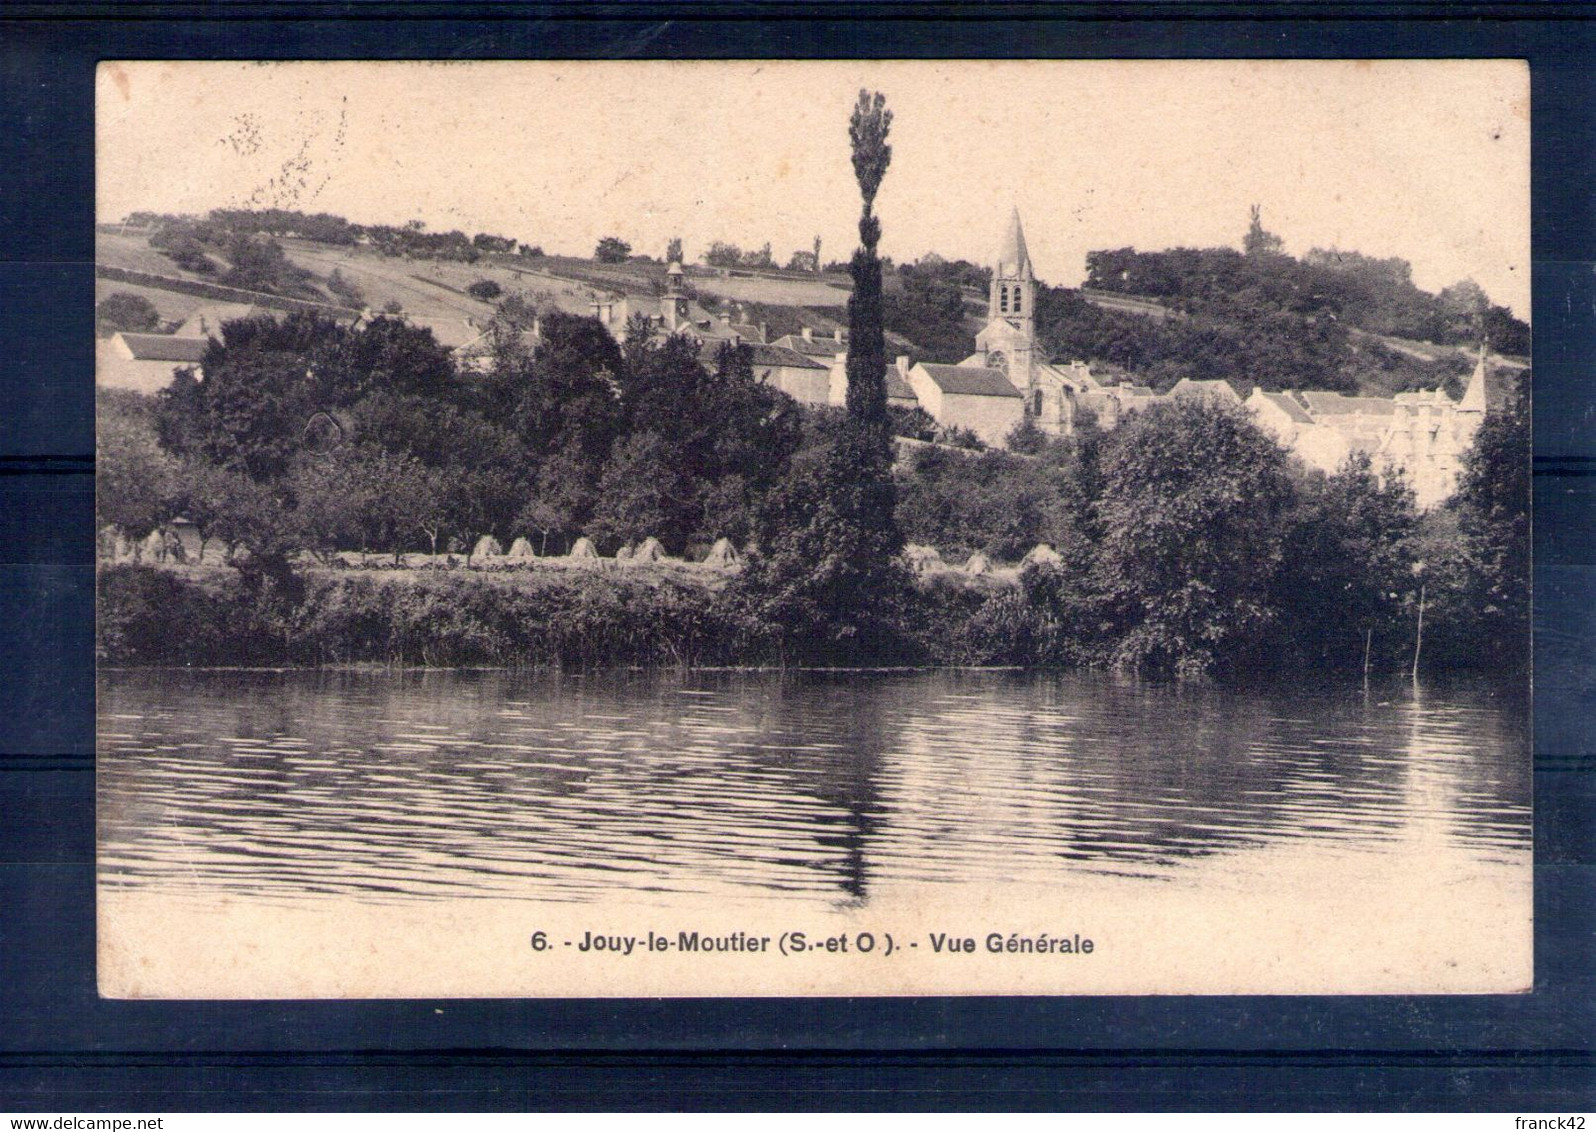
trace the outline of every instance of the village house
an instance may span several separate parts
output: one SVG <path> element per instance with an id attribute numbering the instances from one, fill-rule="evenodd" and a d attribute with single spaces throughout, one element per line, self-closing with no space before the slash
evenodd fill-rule
<path id="1" fill-rule="evenodd" d="M 940 425 L 967 429 L 988 446 L 1000 447 L 1025 417 L 1023 395 L 1010 382 L 1002 370 L 984 366 L 917 363 L 908 370 L 907 379 L 920 404 Z"/>
<path id="2" fill-rule="evenodd" d="M 210 337 L 221 337 L 223 323 L 256 316 L 266 312 L 261 308 L 247 303 L 219 303 L 203 306 L 191 312 L 174 332 L 174 336 L 203 338 Z"/>
<path id="3" fill-rule="evenodd" d="M 909 360 L 906 356 L 900 356 L 895 363 L 884 366 L 884 379 L 889 407 L 913 409 L 919 406 L 919 400 L 908 380 Z M 829 372 L 828 397 L 826 403 L 836 407 L 846 406 L 847 382 L 847 356 L 845 352 L 836 354 L 832 359 Z"/>
<path id="4" fill-rule="evenodd" d="M 1295 391 L 1272 394 L 1256 388 L 1246 403 L 1260 427 L 1311 468 L 1332 475 L 1351 455 L 1365 454 L 1379 475 L 1402 474 L 1413 489 L 1420 509 L 1434 508 L 1455 493 L 1464 458 L 1487 413 L 1488 362 L 1483 346 L 1462 398 L 1455 402 L 1440 389 L 1396 394 L 1393 398 L 1350 396 L 1328 391 Z"/>
<path id="5" fill-rule="evenodd" d="M 176 368 L 193 367 L 197 372 L 210 339 L 203 337 L 124 332 L 117 332 L 109 338 L 96 341 L 96 384 L 112 388 L 128 389 L 148 394 L 157 392 L 170 384 Z"/>
<path id="6" fill-rule="evenodd" d="M 785 335 L 777 339 L 774 344 L 796 351 L 829 366 L 836 355 L 846 353 L 848 341 L 846 330 L 839 328 L 828 331 L 820 331 L 804 325 L 798 333 Z"/>
<path id="7" fill-rule="evenodd" d="M 754 375 L 790 396 L 801 404 L 824 404 L 828 402 L 830 391 L 830 370 L 827 365 L 783 346 L 761 343 L 749 344 Z"/>

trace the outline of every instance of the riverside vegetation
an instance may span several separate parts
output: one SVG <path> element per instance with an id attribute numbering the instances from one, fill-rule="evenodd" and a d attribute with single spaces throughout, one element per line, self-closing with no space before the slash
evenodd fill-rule
<path id="1" fill-rule="evenodd" d="M 1528 654 L 1529 508 L 1527 377 L 1481 429 L 1452 503 L 1420 515 L 1406 485 L 1355 459 L 1330 478 L 1306 472 L 1238 409 L 1199 400 L 1166 402 L 1135 415 L 1115 431 L 1052 439 L 1023 424 L 1005 453 L 896 446 L 884 391 L 884 300 L 874 196 L 890 163 L 890 114 L 879 95 L 862 94 L 849 127 L 862 202 L 851 298 L 847 410 L 806 410 L 754 377 L 747 349 L 726 347 L 706 366 L 691 340 L 633 335 L 618 345 L 596 321 L 545 311 L 535 351 L 512 326 L 498 326 L 487 373 L 462 373 L 428 330 L 379 315 L 350 328 L 307 312 L 229 321 L 204 354 L 204 381 L 183 370 L 157 398 L 100 391 L 97 513 L 101 526 L 137 540 L 181 514 L 226 555 L 227 568 L 108 565 L 99 572 L 99 650 L 110 664 L 300 664 L 370 662 L 446 665 L 965 664 L 1086 665 L 1177 675 L 1289 667 L 1404 669 L 1413 663 L 1421 623 L 1425 667 L 1522 667 Z M 586 535 L 606 554 L 653 536 L 673 555 L 698 558 L 719 537 L 750 549 L 740 572 L 407 570 L 352 572 L 330 569 L 341 550 L 388 554 L 470 548 L 481 537 L 527 537 L 539 554 L 561 554 Z M 1056 560 L 1029 564 L 1012 583 L 913 570 L 902 554 L 906 541 L 933 547 L 950 559 L 977 551 L 1008 562 L 1041 542 L 1056 548 Z"/>

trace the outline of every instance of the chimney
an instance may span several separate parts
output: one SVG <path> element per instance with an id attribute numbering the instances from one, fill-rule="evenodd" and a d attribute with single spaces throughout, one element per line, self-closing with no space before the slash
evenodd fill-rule
<path id="1" fill-rule="evenodd" d="M 718 318 L 720 325 L 724 327 L 729 327 L 731 322 L 731 317 L 729 313 L 725 311 L 719 313 Z"/>
<path id="2" fill-rule="evenodd" d="M 843 330 L 839 327 L 833 329 L 833 340 L 839 343 L 843 341 Z"/>
<path id="3" fill-rule="evenodd" d="M 768 342 L 769 338 L 769 327 L 767 321 L 761 321 L 758 325 L 760 336 L 762 342 Z"/>
<path id="4" fill-rule="evenodd" d="M 898 355 L 896 358 L 895 367 L 899 377 L 907 384 L 910 365 L 910 358 L 906 355 Z"/>
<path id="5" fill-rule="evenodd" d="M 801 336 L 804 341 L 813 341 L 813 331 L 811 327 L 805 326 L 801 328 Z"/>

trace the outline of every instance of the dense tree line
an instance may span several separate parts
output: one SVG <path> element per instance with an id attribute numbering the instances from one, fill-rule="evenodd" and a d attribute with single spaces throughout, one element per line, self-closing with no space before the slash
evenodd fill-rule
<path id="1" fill-rule="evenodd" d="M 1247 255 L 1230 248 L 1178 248 L 1154 253 L 1124 248 L 1088 253 L 1086 286 L 1091 289 L 1155 298 L 1184 313 L 1214 317 L 1239 317 L 1271 312 L 1352 326 L 1373 333 L 1429 341 L 1445 345 L 1471 345 L 1482 332 L 1499 352 L 1528 355 L 1530 329 L 1503 307 L 1493 305 L 1477 285 L 1467 280 L 1436 295 L 1423 291 L 1412 282 L 1410 265 L 1406 260 L 1370 258 L 1354 252 L 1314 249 L 1301 259 L 1266 250 Z"/>
<path id="2" fill-rule="evenodd" d="M 1085 665 L 1180 675 L 1273 671 L 1405 673 L 1412 667 L 1424 604 L 1422 671 L 1475 666 L 1506 675 L 1528 671 L 1529 488 L 1526 399 L 1520 395 L 1485 427 L 1467 458 L 1461 491 L 1448 507 L 1418 514 L 1408 485 L 1355 458 L 1330 477 L 1305 472 L 1234 407 L 1176 400 L 1135 415 L 1115 432 L 1045 442 L 1033 456 L 924 449 L 898 468 L 894 512 L 886 527 L 865 523 L 885 501 L 875 483 L 856 474 L 862 433 L 841 413 L 811 420 L 785 474 L 773 480 L 754 512 L 756 553 L 743 575 L 723 589 L 584 574 L 382 576 L 303 571 L 297 589 L 274 577 L 173 576 L 143 567 L 116 567 L 102 580 L 103 648 L 122 662 L 193 661 L 196 647 L 265 663 L 399 659 L 425 663 L 744 663 Z M 216 505 L 215 513 L 190 512 L 214 538 L 253 547 L 283 516 L 285 494 L 296 494 L 297 540 L 385 549 L 398 517 L 426 506 L 405 483 L 426 474 L 431 453 L 340 447 L 327 458 L 297 461 L 275 486 L 216 466 L 184 464 L 137 426 L 149 403 L 114 395 L 102 409 L 101 519 L 152 530 L 178 494 L 186 507 Z M 932 572 L 913 584 L 889 534 L 894 526 L 955 562 L 975 550 L 1009 562 L 1041 541 L 1056 551 L 1023 568 L 1017 584 Z M 665 437 L 632 430 L 604 467 L 683 462 L 658 450 Z M 669 508 L 682 480 L 634 484 L 633 506 Z"/>
<path id="3" fill-rule="evenodd" d="M 1529 445 L 1527 395 L 1522 385 L 1507 407 L 1490 415 L 1468 454 L 1459 492 L 1446 507 L 1420 514 L 1403 478 L 1378 476 L 1366 456 L 1354 457 L 1331 477 L 1306 471 L 1253 425 L 1245 411 L 1205 401 L 1176 400 L 1136 413 L 1116 431 L 1042 443 L 1031 457 L 994 451 L 973 458 L 938 449 L 922 450 L 899 471 L 899 518 L 910 540 L 933 546 L 954 563 L 975 550 L 1009 561 L 1040 542 L 1053 546 L 1060 560 L 1026 567 L 1019 592 L 1001 592 L 950 623 L 950 649 L 962 635 L 965 659 L 979 663 L 1092 664 L 1137 671 L 1218 672 L 1260 667 L 1393 671 L 1411 663 L 1418 632 L 1418 605 L 1425 602 L 1425 667 L 1483 667 L 1512 672 L 1527 664 L 1529 637 Z"/>
<path id="4" fill-rule="evenodd" d="M 896 286 L 884 295 L 884 319 L 886 329 L 907 339 L 915 345 L 917 359 L 956 364 L 974 352 L 974 337 L 967 327 L 964 288 L 965 274 L 958 269 L 970 266 L 960 261 L 956 264 L 901 265 L 896 272 Z"/>
<path id="5" fill-rule="evenodd" d="M 385 316 L 348 328 L 309 313 L 226 322 L 202 359 L 204 379 L 184 369 L 153 403 L 114 394 L 103 407 L 101 519 L 137 538 L 180 512 L 244 560 L 286 564 L 296 552 L 468 549 L 481 536 L 533 538 L 541 550 L 563 552 L 578 535 L 589 534 L 607 551 L 652 535 L 678 554 L 723 536 L 747 543 L 760 502 L 784 474 L 800 430 L 796 404 L 753 376 L 747 349 L 726 349 L 707 367 L 690 339 L 634 340 L 624 352 L 594 320 L 552 312 L 543 319 L 543 341 L 533 353 L 507 334 L 489 373 L 465 378 L 428 331 Z"/>
<path id="6" fill-rule="evenodd" d="M 1522 665 L 1528 644 L 1528 421 L 1525 389 L 1486 418 L 1451 506 L 1420 515 L 1404 482 L 1380 477 L 1364 458 L 1327 477 L 1303 471 L 1240 410 L 1199 401 L 1172 401 L 1133 415 L 1114 432 L 1020 438 L 1019 452 L 963 453 L 938 445 L 892 460 L 889 434 L 900 430 L 870 388 L 847 410 L 809 413 L 753 378 L 745 350 L 725 349 L 707 366 L 690 340 L 632 338 L 623 349 L 595 321 L 552 313 L 537 351 L 506 335 L 487 375 L 463 377 L 428 331 L 380 316 L 352 329 L 305 314 L 228 322 L 206 355 L 204 381 L 184 371 L 158 399 L 101 391 L 98 517 L 136 540 L 182 513 L 240 568 L 238 600 L 260 604 L 260 626 L 310 625 L 307 594 L 323 593 L 330 618 L 358 599 L 315 583 L 299 563 L 343 551 L 468 550 L 480 535 L 528 536 L 540 552 L 562 553 L 579 533 L 596 538 L 605 552 L 652 535 L 680 555 L 723 535 L 752 550 L 747 570 L 711 604 L 718 628 L 702 654 L 751 662 L 1085 664 L 1185 674 L 1268 667 L 1392 671 L 1412 663 L 1420 601 L 1425 604 L 1424 667 Z M 976 550 L 1007 563 L 1042 543 L 1058 555 L 1025 567 L 1018 586 L 956 584 L 934 575 L 914 584 L 900 554 L 905 540 L 933 546 L 954 564 Z M 344 621 L 331 620 L 313 651 L 352 656 Z M 127 578 L 113 591 L 131 601 L 157 583 Z M 417 657 L 417 630 L 404 629 L 393 649 Z M 464 645 L 433 648 L 433 657 L 477 655 Z M 300 648 L 267 636 L 262 655 Z M 867 335 L 868 307 L 852 325 L 856 342 Z"/>
<path id="7" fill-rule="evenodd" d="M 1263 305 L 1249 308 L 1242 299 L 1198 306 L 1193 311 L 1163 320 L 1096 306 L 1077 290 L 1040 286 L 1037 292 L 1037 334 L 1044 352 L 1055 358 L 1088 360 L 1108 372 L 1118 371 L 1163 393 L 1183 378 L 1230 381 L 1241 389 L 1257 384 L 1270 391 L 1301 388 L 1385 394 L 1413 389 L 1445 387 L 1456 397 L 1469 362 L 1463 354 L 1446 355 L 1432 362 L 1392 349 L 1373 337 L 1357 335 L 1339 320 Z"/>
<path id="8" fill-rule="evenodd" d="M 235 239 L 255 237 L 297 238 L 338 246 L 369 244 L 384 255 L 474 262 L 484 254 L 540 255 L 542 250 L 518 243 L 514 238 L 481 231 L 470 237 L 458 230 L 428 232 L 424 223 L 416 219 L 403 225 L 361 225 L 334 214 L 277 209 L 214 209 L 202 217 L 136 212 L 126 217 L 126 223 L 152 230 L 148 241 L 187 271 L 209 275 L 217 271 L 209 253 L 224 255 Z"/>

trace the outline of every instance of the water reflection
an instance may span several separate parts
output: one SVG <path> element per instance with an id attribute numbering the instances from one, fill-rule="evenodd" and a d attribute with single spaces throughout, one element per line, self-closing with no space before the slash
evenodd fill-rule
<path id="1" fill-rule="evenodd" d="M 1528 849 L 1530 778 L 1525 707 L 1478 686 L 1439 690 L 1276 687 L 1247 690 L 1146 685 L 1093 676 L 1013 673 L 608 675 L 592 677 L 498 673 L 105 673 L 100 686 L 100 863 L 102 883 L 120 886 L 215 889 L 280 898 L 326 891 L 386 900 L 474 895 L 588 901 L 627 891 L 707 897 L 778 893 L 855 904 L 907 883 L 1059 884 L 1080 873 L 1126 874 L 1164 883 L 1201 883 L 1206 861 L 1244 868 L 1249 849 L 1285 842 L 1311 844 L 1332 866 L 1338 854 L 1449 855 L 1467 861 L 1519 860 Z"/>

